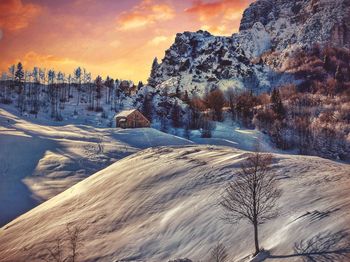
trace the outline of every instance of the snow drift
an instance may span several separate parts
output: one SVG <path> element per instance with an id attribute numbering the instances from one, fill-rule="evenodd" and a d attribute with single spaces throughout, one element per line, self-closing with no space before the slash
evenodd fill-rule
<path id="1" fill-rule="evenodd" d="M 233 261 L 249 261 L 253 248 L 253 242 L 251 226 L 246 224 L 235 226 L 227 225 L 220 219 L 221 209 L 217 204 L 225 184 L 234 177 L 235 172 L 249 152 L 223 147 L 201 146 L 181 146 L 169 148 L 163 147 L 144 150 L 123 159 L 79 183 L 9 223 L 0 230 L 0 247 L 1 261 L 36 261 L 46 250 L 56 238 L 64 235 L 66 224 L 81 226 L 82 230 L 82 245 L 79 261 L 167 261 L 174 258 L 187 257 L 195 261 L 206 259 L 210 249 L 219 241 L 225 244 Z M 315 157 L 274 155 L 274 171 L 278 177 L 283 194 L 279 202 L 280 217 L 262 226 L 260 231 L 261 245 L 266 251 L 261 258 L 267 261 L 312 261 L 349 261 L 350 249 L 348 238 L 350 231 L 350 171 L 347 165 Z"/>
<path id="2" fill-rule="evenodd" d="M 191 144 L 190 141 L 151 129 L 102 129 L 80 125 L 50 126 L 44 123 L 40 125 L 18 117 L 0 108 L 0 226 L 1 226 L 39 204 L 63 191 L 78 182 L 124 157 L 146 148 L 155 146 L 174 145 L 184 145 Z"/>

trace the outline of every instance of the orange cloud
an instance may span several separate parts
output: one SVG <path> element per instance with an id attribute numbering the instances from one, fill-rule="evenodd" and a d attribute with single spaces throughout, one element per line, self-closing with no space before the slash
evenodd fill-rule
<path id="1" fill-rule="evenodd" d="M 201 0 L 196 0 L 190 8 L 185 9 L 185 12 L 197 16 L 198 20 L 203 23 L 202 29 L 207 30 L 214 34 L 229 35 L 233 33 L 233 31 L 237 30 L 243 11 L 252 0 L 219 0 L 212 2 L 205 2 Z"/>
<path id="2" fill-rule="evenodd" d="M 24 56 L 23 59 L 17 59 L 22 62 L 27 69 L 29 69 L 35 66 L 51 68 L 62 68 L 71 65 L 72 67 L 77 65 L 80 63 L 76 61 L 68 58 L 59 57 L 55 55 L 44 55 L 33 51 L 29 51 L 31 52 L 27 52 Z"/>
<path id="3" fill-rule="evenodd" d="M 171 40 L 171 38 L 167 36 L 161 35 L 159 36 L 157 36 L 151 39 L 149 42 L 150 45 L 157 46 L 161 44 L 161 43 L 170 42 Z"/>
<path id="4" fill-rule="evenodd" d="M 20 30 L 26 28 L 32 20 L 36 17 L 41 13 L 42 9 L 39 5 L 31 4 L 29 3 L 25 4 L 20 0 L 0 0 L 0 26 L 3 30 L 14 31 Z"/>
<path id="5" fill-rule="evenodd" d="M 123 12 L 117 19 L 118 29 L 123 30 L 128 30 L 141 28 L 149 26 L 154 24 L 158 22 L 166 21 L 170 20 L 175 17 L 175 11 L 173 7 L 165 3 L 157 3 L 153 0 L 143 0 L 139 4 L 135 6 L 129 11 Z"/>

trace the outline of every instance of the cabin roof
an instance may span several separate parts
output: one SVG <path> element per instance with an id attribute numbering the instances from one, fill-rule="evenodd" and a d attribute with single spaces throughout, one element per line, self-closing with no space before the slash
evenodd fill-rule
<path id="1" fill-rule="evenodd" d="M 134 112 L 138 110 L 136 109 L 133 109 L 129 110 L 124 110 L 118 113 L 115 117 L 127 117 Z"/>

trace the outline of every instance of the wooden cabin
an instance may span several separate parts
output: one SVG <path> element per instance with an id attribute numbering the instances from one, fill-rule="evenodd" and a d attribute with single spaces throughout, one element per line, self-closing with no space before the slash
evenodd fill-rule
<path id="1" fill-rule="evenodd" d="M 126 110 L 119 112 L 116 116 L 115 115 L 116 127 L 123 128 L 145 128 L 150 127 L 150 122 L 141 112 L 136 109 L 131 109 L 133 110 Z"/>

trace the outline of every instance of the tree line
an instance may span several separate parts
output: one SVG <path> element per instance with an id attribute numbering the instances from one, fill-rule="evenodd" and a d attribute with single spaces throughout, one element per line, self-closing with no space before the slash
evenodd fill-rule
<path id="1" fill-rule="evenodd" d="M 1 77 L 0 86 L 0 102 L 4 104 L 16 103 L 17 108 L 22 115 L 25 112 L 37 116 L 40 110 L 45 111 L 49 110 L 52 118 L 58 121 L 62 120 L 62 112 L 68 103 L 76 105 L 76 109 L 80 104 L 86 105 L 86 109 L 92 111 L 100 112 L 104 111 L 102 104 L 108 105 L 110 110 L 117 111 L 123 107 L 123 100 L 133 92 L 143 86 L 141 81 L 136 87 L 131 81 L 115 79 L 107 77 L 104 81 L 100 75 L 93 79 L 91 73 L 85 69 L 80 67 L 76 68 L 71 74 L 66 74 L 52 69 L 47 70 L 35 67 L 31 70 L 25 70 L 21 62 L 16 65 L 9 66 L 8 72 L 4 72 Z"/>

